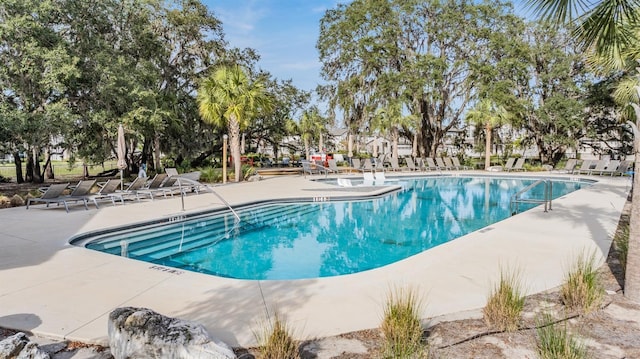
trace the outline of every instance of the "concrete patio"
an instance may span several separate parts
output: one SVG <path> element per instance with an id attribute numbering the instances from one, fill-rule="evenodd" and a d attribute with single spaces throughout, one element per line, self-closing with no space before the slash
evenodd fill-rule
<path id="1" fill-rule="evenodd" d="M 482 308 L 493 283 L 500 275 L 500 269 L 506 266 L 519 268 L 529 294 L 560 286 L 569 266 L 578 255 L 595 251 L 600 264 L 604 262 L 631 184 L 628 177 L 589 177 L 599 181 L 595 184 L 554 201 L 552 211 L 546 214 L 539 207 L 391 265 L 361 273 L 336 277 L 287 281 L 251 281 L 230 279 L 184 271 L 172 271 L 160 266 L 97 252 L 69 244 L 71 238 L 80 234 L 157 219 L 165 219 L 224 206 L 213 194 L 190 195 L 184 198 L 184 213 L 180 197 L 115 206 L 104 204 L 101 209 L 73 207 L 68 215 L 63 208 L 25 207 L 0 210 L 0 326 L 32 332 L 37 335 L 100 344 L 107 344 L 107 316 L 114 308 L 125 306 L 147 307 L 165 315 L 196 321 L 206 326 L 211 334 L 233 346 L 250 346 L 255 344 L 254 333 L 269 311 L 277 310 L 285 316 L 301 339 L 329 336 L 378 326 L 387 292 L 393 286 L 413 286 L 425 295 L 424 319 Z M 278 198 L 332 199 L 379 194 L 389 189 L 374 186 L 368 191 L 352 191 L 298 176 L 269 177 L 262 181 L 214 187 L 216 191 L 232 205 Z M 513 176 L 571 177 L 550 173 L 498 174 Z M 465 172 L 450 172 L 459 176 Z"/>

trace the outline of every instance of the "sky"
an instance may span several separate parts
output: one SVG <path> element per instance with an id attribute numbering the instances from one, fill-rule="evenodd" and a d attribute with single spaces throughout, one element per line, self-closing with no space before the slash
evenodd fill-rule
<path id="1" fill-rule="evenodd" d="M 319 35 L 319 23 L 326 10 L 336 6 L 337 1 L 333 0 L 202 0 L 223 24 L 224 35 L 231 47 L 244 48 L 250 47 L 256 50 L 261 57 L 259 66 L 281 80 L 291 79 L 296 87 L 309 91 L 315 90 L 316 86 L 321 82 L 320 73 L 320 64 L 315 46 Z"/>
<path id="2" fill-rule="evenodd" d="M 321 66 L 315 46 L 319 35 L 319 23 L 326 10 L 333 8 L 339 3 L 346 2 L 335 0 L 202 0 L 218 19 L 222 21 L 225 38 L 233 48 L 254 48 L 260 56 L 259 66 L 280 80 L 292 80 L 294 85 L 302 90 L 313 91 L 322 81 L 320 74 Z M 514 0 L 516 13 L 526 14 L 521 0 Z"/>

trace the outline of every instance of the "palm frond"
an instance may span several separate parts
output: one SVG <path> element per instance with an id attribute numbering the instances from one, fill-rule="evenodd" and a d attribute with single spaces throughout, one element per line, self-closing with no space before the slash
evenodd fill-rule
<path id="1" fill-rule="evenodd" d="M 581 45 L 586 49 L 590 48 L 607 61 L 607 66 L 614 69 L 620 69 L 624 67 L 626 58 L 625 53 L 626 49 L 636 43 L 636 37 L 634 31 L 639 19 L 640 1 L 636 0 L 611 0 L 607 1 L 600 1 L 594 8 L 583 15 L 579 19 L 579 25 L 573 33 Z"/>
<path id="2" fill-rule="evenodd" d="M 576 17 L 585 12 L 589 9 L 589 2 L 582 0 L 527 0 L 526 6 L 533 9 L 536 14 L 542 19 L 557 24 L 561 24 L 573 21 Z"/>

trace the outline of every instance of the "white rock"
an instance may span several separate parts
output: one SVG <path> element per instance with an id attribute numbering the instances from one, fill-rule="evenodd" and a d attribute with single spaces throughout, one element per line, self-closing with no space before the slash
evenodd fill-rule
<path id="1" fill-rule="evenodd" d="M 50 359 L 49 354 L 41 350 L 36 343 L 30 341 L 25 333 L 21 332 L 6 338 L 0 342 L 0 359 Z"/>
<path id="2" fill-rule="evenodd" d="M 141 308 L 125 307 L 116 309 L 110 313 L 108 327 L 110 350 L 115 359 L 135 358 L 140 359 L 170 358 L 229 359 L 235 359 L 236 357 L 232 350 L 223 342 L 213 340 L 202 325 L 164 316 L 149 309 Z"/>

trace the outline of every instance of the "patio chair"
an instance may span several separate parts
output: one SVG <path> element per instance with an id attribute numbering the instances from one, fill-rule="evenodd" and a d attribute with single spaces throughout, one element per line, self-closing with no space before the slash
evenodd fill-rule
<path id="1" fill-rule="evenodd" d="M 562 169 L 555 170 L 552 172 L 565 173 L 573 173 L 575 168 L 577 164 L 577 159 L 568 159 L 565 165 Z"/>
<path id="2" fill-rule="evenodd" d="M 145 188 L 147 181 L 147 179 L 143 177 L 136 177 L 133 182 L 128 185 L 127 188 L 121 191 L 116 191 L 116 193 L 110 195 L 122 200 L 129 199 L 136 199 L 139 203 L 140 199 L 139 194 L 143 194 L 148 195 L 148 193 L 138 192 Z"/>
<path id="3" fill-rule="evenodd" d="M 583 174 L 587 174 L 590 172 L 590 168 L 592 164 L 595 161 L 589 160 L 583 160 L 578 169 L 574 170 L 573 174 L 574 173 L 579 174 L 585 173 Z"/>
<path id="4" fill-rule="evenodd" d="M 623 160 L 620 164 L 616 170 L 610 173 L 611 176 L 618 175 L 622 176 L 630 174 L 629 173 L 629 171 L 633 171 L 634 170 L 632 161 Z"/>
<path id="5" fill-rule="evenodd" d="M 398 159 L 394 157 L 391 157 L 389 160 L 391 169 L 394 171 L 402 171 L 403 169 L 403 168 L 399 166 Z"/>
<path id="6" fill-rule="evenodd" d="M 341 168 L 337 166 L 337 163 L 335 159 L 329 159 L 327 160 L 328 168 L 329 170 L 336 173 L 344 172 L 348 172 L 351 171 L 347 168 Z"/>
<path id="7" fill-rule="evenodd" d="M 176 168 L 165 168 L 165 173 L 170 177 L 174 176 L 178 176 L 179 174 Z"/>
<path id="8" fill-rule="evenodd" d="M 457 170 L 457 169 L 454 165 L 452 160 L 451 157 L 443 157 L 443 161 L 446 167 L 452 170 Z"/>
<path id="9" fill-rule="evenodd" d="M 619 166 L 620 166 L 621 162 L 620 160 L 612 160 L 605 166 L 607 167 L 599 171 L 594 169 L 594 173 L 597 172 L 601 175 L 611 174 L 617 171 Z"/>
<path id="10" fill-rule="evenodd" d="M 152 180 L 147 183 L 145 187 L 137 191 L 139 195 L 140 194 L 144 194 L 149 196 L 152 201 L 157 193 L 162 194 L 166 198 L 169 191 L 173 196 L 173 192 L 171 192 L 166 188 L 162 188 L 163 183 L 167 180 L 169 174 L 165 173 L 157 173 L 152 179 Z"/>
<path id="11" fill-rule="evenodd" d="M 431 171 L 440 170 L 444 169 L 442 168 L 441 168 L 435 163 L 433 158 L 429 157 L 427 157 L 426 160 L 426 168 Z"/>
<path id="12" fill-rule="evenodd" d="M 379 158 L 375 158 L 373 163 L 376 170 L 383 169 L 386 159 L 386 154 L 382 154 L 377 157 Z"/>
<path id="13" fill-rule="evenodd" d="M 503 165 L 503 170 L 506 171 L 510 171 L 513 167 L 516 160 L 514 157 L 509 157 L 511 158 L 508 158 L 504 166 Z"/>
<path id="14" fill-rule="evenodd" d="M 351 160 L 351 164 L 352 168 L 358 171 L 362 169 L 362 165 L 360 161 L 360 159 L 356 158 L 352 158 Z"/>
<path id="15" fill-rule="evenodd" d="M 323 172 L 324 172 L 326 177 L 328 172 L 325 167 L 314 164 L 306 160 L 302 160 L 301 162 L 303 169 L 303 174 L 305 177 L 307 173 L 310 175 L 319 174 Z"/>
<path id="16" fill-rule="evenodd" d="M 407 164 L 407 168 L 412 171 L 420 171 L 420 167 L 419 169 L 415 164 L 415 163 L 411 157 L 410 156 L 405 159 Z"/>
<path id="17" fill-rule="evenodd" d="M 362 171 L 373 171 L 373 166 L 372 162 L 370 158 L 365 158 L 362 163 Z"/>
<path id="18" fill-rule="evenodd" d="M 184 195 L 188 192 L 194 192 L 198 195 L 202 187 L 207 187 L 198 181 L 200 181 L 201 173 L 200 171 L 191 171 L 193 172 L 184 173 L 177 176 L 175 180 L 177 184 L 173 184 L 173 189 L 179 189 Z"/>
<path id="19" fill-rule="evenodd" d="M 73 197 L 73 198 L 69 195 L 63 195 L 64 191 L 69 187 L 69 183 L 63 183 L 59 184 L 52 184 L 46 188 L 41 197 L 35 198 L 28 198 L 26 208 L 28 210 L 31 203 L 34 202 L 41 202 L 46 203 L 46 207 L 48 208 L 50 203 L 63 204 L 67 213 L 69 213 L 68 202 L 75 202 L 82 201 L 84 204 L 86 209 L 88 209 L 86 197 Z"/>
<path id="20" fill-rule="evenodd" d="M 518 158 L 513 166 L 508 170 L 509 172 L 514 171 L 523 171 L 525 170 L 523 166 L 525 162 L 525 158 L 523 157 L 519 157 L 521 158 Z"/>
<path id="21" fill-rule="evenodd" d="M 436 157 L 435 160 L 437 165 L 440 170 L 451 170 L 452 168 L 447 166 L 444 162 L 442 158 L 440 157 Z"/>
<path id="22" fill-rule="evenodd" d="M 470 167 L 462 165 L 461 164 L 458 158 L 458 157 L 453 156 L 451 159 L 453 163 L 454 168 L 458 170 L 469 170 L 470 168 Z"/>
<path id="23" fill-rule="evenodd" d="M 597 160 L 596 162 L 595 160 L 595 164 L 594 168 L 590 168 L 590 169 L 588 172 L 589 175 L 592 175 L 596 173 L 600 173 L 604 170 L 606 169 L 608 160 Z M 590 166 L 593 166 L 593 162 L 592 165 Z"/>
<path id="24" fill-rule="evenodd" d="M 120 188 L 122 181 L 119 179 L 110 179 L 104 183 L 100 189 L 95 193 L 91 194 L 88 199 L 89 200 L 93 201 L 94 205 L 99 209 L 98 201 L 103 200 L 110 200 L 115 207 L 116 200 L 120 200 L 123 205 L 124 203 L 124 198 L 120 195 L 115 192 Z"/>

